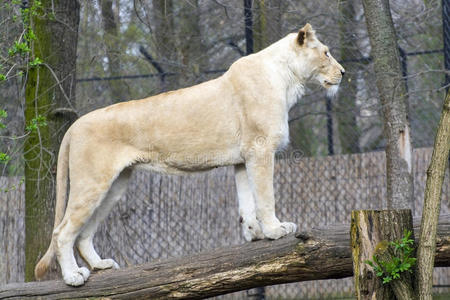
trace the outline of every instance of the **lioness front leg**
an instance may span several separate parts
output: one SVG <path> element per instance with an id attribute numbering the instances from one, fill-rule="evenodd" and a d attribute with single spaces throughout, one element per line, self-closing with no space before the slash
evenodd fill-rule
<path id="1" fill-rule="evenodd" d="M 280 222 L 275 213 L 275 202 L 273 186 L 274 152 L 265 152 L 263 153 L 258 153 L 247 160 L 246 165 L 248 175 L 256 202 L 256 216 L 262 227 L 263 234 L 270 239 L 277 239 L 291 233 L 296 231 L 297 227 L 294 223 L 288 222 Z"/>
<path id="2" fill-rule="evenodd" d="M 245 165 L 240 164 L 235 166 L 235 178 L 239 207 L 240 223 L 245 240 L 249 241 L 263 239 L 264 235 L 261 229 L 261 227 L 256 217 L 256 213 L 255 202 L 249 182 Z"/>

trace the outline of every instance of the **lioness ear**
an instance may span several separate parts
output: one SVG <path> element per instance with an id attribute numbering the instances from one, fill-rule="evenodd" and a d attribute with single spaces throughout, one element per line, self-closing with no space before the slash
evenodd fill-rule
<path id="1" fill-rule="evenodd" d="M 300 46 L 303 46 L 306 42 L 307 39 L 309 39 L 314 36 L 315 33 L 312 27 L 308 22 L 304 27 L 300 29 L 297 37 L 297 41 Z"/>

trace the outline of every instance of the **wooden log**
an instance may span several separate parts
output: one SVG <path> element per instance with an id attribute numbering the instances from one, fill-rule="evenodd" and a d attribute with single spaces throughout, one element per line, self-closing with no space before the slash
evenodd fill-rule
<path id="1" fill-rule="evenodd" d="M 388 255 L 384 249 L 381 252 L 378 248 L 384 243 L 399 240 L 403 237 L 405 229 L 412 231 L 413 227 L 411 210 L 359 210 L 352 211 L 351 230 L 351 241 L 353 261 L 353 265 L 355 289 L 357 299 L 378 299 L 382 300 L 395 299 L 394 294 L 390 286 L 384 283 L 377 277 L 374 269 L 365 262 L 368 260 L 373 260 L 373 256 L 378 250 L 384 259 L 388 259 Z M 410 277 L 404 276 L 402 284 L 411 287 L 412 291 L 412 282 Z"/>
<path id="2" fill-rule="evenodd" d="M 349 232 L 350 225 L 337 225 L 326 228 L 316 229 L 306 233 L 299 233 L 274 241 L 265 240 L 232 247 L 218 249 L 187 257 L 154 262 L 121 270 L 109 270 L 93 274 L 84 286 L 75 288 L 66 285 L 61 281 L 17 283 L 0 287 L 0 299 L 28 299 L 32 298 L 51 299 L 71 298 L 72 299 L 94 297 L 98 298 L 133 299 L 199 299 L 260 286 L 302 281 L 350 277 L 353 273 Z M 450 215 L 439 221 L 436 266 L 450 266 Z"/>

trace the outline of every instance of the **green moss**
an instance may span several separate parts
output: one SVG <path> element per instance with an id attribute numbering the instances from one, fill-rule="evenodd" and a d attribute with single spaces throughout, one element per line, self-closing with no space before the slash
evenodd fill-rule
<path id="1" fill-rule="evenodd" d="M 24 145 L 25 173 L 25 262 L 25 281 L 32 281 L 34 277 L 34 267 L 49 245 L 53 223 L 54 175 L 52 171 L 54 164 L 54 154 L 52 154 L 52 132 L 51 128 L 53 124 L 46 126 L 39 126 L 34 130 L 30 131 Z M 33 119 L 42 116 L 48 120 L 52 119 L 50 113 L 55 97 L 55 81 L 50 71 L 46 68 L 32 68 L 28 70 L 25 95 L 25 124 L 31 124 Z M 48 21 L 41 17 L 34 16 L 31 23 L 36 39 L 32 43 L 32 57 L 40 57 L 45 62 L 52 65 L 52 39 Z M 45 7 L 50 7 L 52 1 L 42 1 Z"/>
<path id="2" fill-rule="evenodd" d="M 295 248 L 295 252 L 298 254 L 301 254 L 306 252 L 305 247 L 303 243 L 298 243 Z"/>
<path id="3" fill-rule="evenodd" d="M 359 219 L 358 212 L 354 210 L 351 214 L 351 227 L 350 231 L 351 235 L 352 250 L 352 254 L 354 273 L 354 284 L 355 286 L 359 286 L 360 276 L 359 264 L 356 262 L 359 260 L 360 254 L 360 249 L 354 245 L 359 245 L 359 236 L 358 231 L 357 224 L 359 224 Z"/>

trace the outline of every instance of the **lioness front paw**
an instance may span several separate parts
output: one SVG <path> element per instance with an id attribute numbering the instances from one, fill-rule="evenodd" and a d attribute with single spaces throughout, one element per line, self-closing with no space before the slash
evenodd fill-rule
<path id="1" fill-rule="evenodd" d="M 112 259 L 103 259 L 99 261 L 92 266 L 91 265 L 92 269 L 97 270 L 110 269 L 110 268 L 114 269 L 118 269 L 120 268 L 118 264 Z"/>
<path id="2" fill-rule="evenodd" d="M 250 242 L 251 241 L 257 240 L 264 239 L 264 235 L 261 229 L 259 222 L 256 219 L 251 221 L 247 220 L 243 221 L 241 225 L 242 227 L 243 235 L 245 240 Z"/>
<path id="3" fill-rule="evenodd" d="M 75 271 L 69 272 L 63 275 L 63 279 L 66 284 L 68 285 L 75 286 L 79 286 L 83 285 L 88 278 L 90 274 L 90 272 L 87 268 L 83 267 L 76 269 Z"/>
<path id="4" fill-rule="evenodd" d="M 269 227 L 265 227 L 263 232 L 264 232 L 265 237 L 269 239 L 274 239 L 272 240 L 278 239 L 290 233 L 294 233 L 297 229 L 297 225 L 293 223 L 289 222 L 281 222 L 279 226 Z"/>

